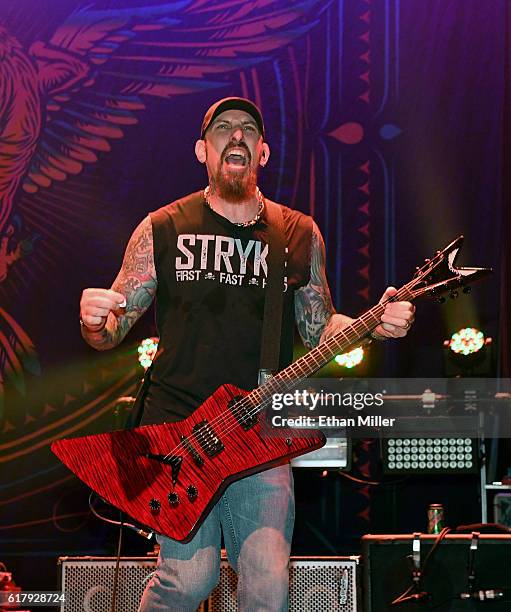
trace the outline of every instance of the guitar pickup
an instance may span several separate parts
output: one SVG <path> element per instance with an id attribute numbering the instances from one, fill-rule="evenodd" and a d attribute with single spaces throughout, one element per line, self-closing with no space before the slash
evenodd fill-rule
<path id="1" fill-rule="evenodd" d="M 204 463 L 204 460 L 193 446 L 186 436 L 181 436 L 181 442 L 183 446 L 190 455 L 197 466 L 201 467 Z"/>
<path id="2" fill-rule="evenodd" d="M 228 403 L 228 407 L 244 431 L 248 431 L 258 423 L 258 413 L 256 410 L 254 414 L 250 414 L 250 410 L 254 410 L 253 406 L 249 404 L 248 407 L 242 407 L 239 403 L 244 397 L 240 395 L 235 397 Z"/>
<path id="3" fill-rule="evenodd" d="M 208 421 L 204 420 L 196 424 L 192 430 L 196 440 L 206 455 L 211 458 L 220 453 L 225 448 L 222 442 L 216 434 Z"/>

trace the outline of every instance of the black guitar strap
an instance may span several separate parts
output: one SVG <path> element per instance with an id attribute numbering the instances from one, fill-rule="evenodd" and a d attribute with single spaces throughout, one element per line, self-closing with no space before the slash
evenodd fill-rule
<path id="1" fill-rule="evenodd" d="M 284 222 L 281 207 L 276 203 L 266 200 L 266 207 L 268 226 L 268 274 L 265 298 L 259 378 L 259 384 L 263 383 L 274 373 L 279 369 L 280 346 L 282 322 L 285 242 Z"/>
<path id="2" fill-rule="evenodd" d="M 153 365 L 151 364 L 144 374 L 144 377 L 138 388 L 136 396 L 123 429 L 131 429 L 139 426 L 142 418 L 145 398 L 149 389 Z"/>

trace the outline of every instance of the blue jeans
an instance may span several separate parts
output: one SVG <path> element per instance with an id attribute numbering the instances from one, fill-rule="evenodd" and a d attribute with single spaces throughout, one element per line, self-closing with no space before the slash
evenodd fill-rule
<path id="1" fill-rule="evenodd" d="M 204 522 L 191 542 L 184 544 L 159 535 L 160 551 L 156 572 L 148 584 L 141 601 L 139 612 L 194 612 L 203 600 L 207 597 L 219 581 L 221 537 L 222 530 L 229 561 L 238 574 L 238 608 L 240 612 L 286 612 L 288 608 L 289 577 L 288 572 L 291 539 L 294 523 L 294 498 L 292 472 L 288 464 L 239 480 L 229 486 Z"/>

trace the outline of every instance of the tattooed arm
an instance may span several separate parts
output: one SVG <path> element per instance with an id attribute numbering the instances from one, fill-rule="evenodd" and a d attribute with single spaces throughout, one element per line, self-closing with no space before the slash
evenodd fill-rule
<path id="1" fill-rule="evenodd" d="M 336 314 L 332 302 L 325 269 L 325 248 L 323 239 L 317 225 L 313 221 L 313 229 L 311 247 L 311 262 L 309 283 L 295 292 L 295 318 L 300 335 L 305 345 L 311 348 L 328 338 L 336 332 L 350 324 L 353 319 L 341 314 Z"/>
<path id="2" fill-rule="evenodd" d="M 85 289 L 80 303 L 80 311 L 82 326 L 82 335 L 88 344 L 99 350 L 106 350 L 119 344 L 134 324 L 149 307 L 156 293 L 157 283 L 153 254 L 153 240 L 151 219 L 148 215 L 135 230 L 127 246 L 122 266 L 118 275 L 110 289 Z"/>
<path id="3" fill-rule="evenodd" d="M 309 283 L 295 292 L 295 317 L 298 329 L 304 344 L 310 348 L 315 346 L 349 325 L 354 319 L 342 314 L 336 314 L 332 304 L 330 292 L 325 271 L 325 248 L 322 236 L 317 226 L 314 222 L 311 246 L 311 266 Z M 381 319 L 381 324 L 374 329 L 370 336 L 362 340 L 358 345 L 364 345 L 373 339 L 382 340 L 389 338 L 397 338 L 405 336 L 414 320 L 415 307 L 409 302 L 403 301 L 395 302 L 389 301 L 398 291 L 394 288 L 389 286 L 379 302 L 386 302 L 386 307 Z"/>

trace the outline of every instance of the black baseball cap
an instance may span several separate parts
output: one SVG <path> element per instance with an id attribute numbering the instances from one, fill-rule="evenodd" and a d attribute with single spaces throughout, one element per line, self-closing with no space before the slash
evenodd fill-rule
<path id="1" fill-rule="evenodd" d="M 255 121 L 263 138 L 265 137 L 265 133 L 263 120 L 261 112 L 255 103 L 245 98 L 237 97 L 228 97 L 215 102 L 207 111 L 202 122 L 201 133 L 201 139 L 204 139 L 205 134 L 212 121 L 220 114 L 225 111 L 234 109 L 244 111 L 251 115 Z"/>

